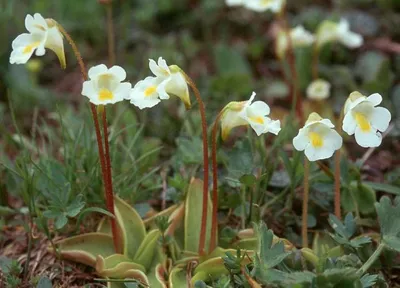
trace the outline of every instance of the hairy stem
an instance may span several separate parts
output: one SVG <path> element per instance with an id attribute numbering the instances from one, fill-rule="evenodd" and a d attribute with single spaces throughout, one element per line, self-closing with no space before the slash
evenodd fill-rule
<path id="1" fill-rule="evenodd" d="M 109 149 L 108 128 L 107 124 L 106 107 L 104 106 L 102 110 L 103 132 L 105 151 L 106 172 L 108 189 L 106 189 L 107 196 L 105 197 L 108 199 L 113 199 L 114 192 L 113 194 L 112 174 L 111 161 Z M 118 230 L 117 226 L 116 221 L 112 221 L 111 223 L 112 233 L 118 237 Z M 114 216 L 115 214 L 114 207 L 114 203 L 109 203 L 110 206 L 108 208 L 109 212 L 111 212 Z M 117 244 L 116 249 L 118 253 L 118 251 L 119 247 Z M 118 242 L 119 244 L 119 239 L 114 240 Z"/>
<path id="2" fill-rule="evenodd" d="M 383 251 L 385 247 L 385 244 L 381 243 L 380 243 L 376 250 L 374 252 L 371 256 L 360 268 L 357 272 L 357 274 L 361 276 L 362 275 L 368 271 L 368 270 L 377 259 Z"/>
<path id="3" fill-rule="evenodd" d="M 280 16 L 284 31 L 286 32 L 287 41 L 288 45 L 287 54 L 289 66 L 291 74 L 291 93 L 290 100 L 292 104 L 291 108 L 292 114 L 295 110 L 297 115 L 300 119 L 301 122 L 303 118 L 303 112 L 301 100 L 299 96 L 297 84 L 297 78 L 296 61 L 293 46 L 292 39 L 290 35 L 290 28 L 287 22 L 286 15 L 286 7 L 283 7 L 282 11 Z"/>
<path id="4" fill-rule="evenodd" d="M 213 185 L 212 198 L 212 216 L 211 233 L 211 237 L 209 247 L 209 252 L 212 252 L 216 247 L 218 224 L 217 218 L 218 208 L 218 193 L 217 188 L 218 190 L 217 155 L 217 142 L 218 124 L 220 119 L 222 115 L 222 110 L 217 116 L 215 121 L 213 125 L 211 139 L 211 152 Z"/>
<path id="5" fill-rule="evenodd" d="M 305 157 L 304 164 L 304 179 L 303 190 L 304 188 L 303 197 L 302 220 L 302 244 L 303 248 L 308 248 L 308 228 L 307 230 L 308 224 L 308 208 L 309 188 L 309 182 L 310 168 L 310 164 L 309 160 Z"/>
<path id="6" fill-rule="evenodd" d="M 109 212 L 115 215 L 114 210 L 114 198 L 112 192 L 109 191 L 106 162 L 105 157 L 101 134 L 99 121 L 97 112 L 95 104 L 90 103 L 90 107 L 94 123 L 97 143 L 98 147 L 100 162 L 102 174 L 105 193 L 106 205 Z M 81 55 L 75 43 L 72 38 L 61 25 L 57 23 L 57 26 L 59 30 L 65 37 L 72 48 L 80 68 L 81 73 L 84 81 L 88 81 L 88 76 L 86 68 Z M 119 251 L 118 238 L 118 229 L 112 229 L 113 240 L 114 242 L 114 246 L 117 252 Z M 117 227 L 116 223 L 115 218 L 110 218 L 112 228 L 113 227 Z"/>
<path id="7" fill-rule="evenodd" d="M 335 161 L 335 168 L 334 187 L 335 194 L 334 199 L 334 206 L 335 216 L 339 219 L 341 219 L 341 188 L 340 177 L 341 175 L 340 168 L 341 154 L 340 149 L 336 151 L 335 156 L 334 163 Z"/>
<path id="8" fill-rule="evenodd" d="M 208 201 L 208 182 L 209 170 L 208 147 L 207 126 L 205 110 L 204 103 L 201 98 L 200 92 L 192 79 L 188 75 L 184 74 L 187 82 L 192 89 L 199 105 L 199 109 L 201 118 L 202 126 L 203 150 L 203 164 L 204 168 L 203 181 L 203 192 L 202 215 L 200 231 L 199 248 L 199 254 L 204 256 L 205 252 L 206 230 L 207 223 Z"/>

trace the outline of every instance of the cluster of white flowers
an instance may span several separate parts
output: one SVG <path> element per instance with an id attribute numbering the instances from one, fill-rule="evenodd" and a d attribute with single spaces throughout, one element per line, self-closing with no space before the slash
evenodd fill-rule
<path id="1" fill-rule="evenodd" d="M 89 79 L 83 83 L 82 95 L 88 97 L 90 102 L 96 105 L 104 105 L 117 103 L 126 99 L 140 109 L 153 107 L 165 99 L 169 99 L 171 94 L 177 96 L 185 103 L 186 107 L 190 108 L 189 90 L 186 75 L 177 65 L 168 66 L 165 60 L 161 57 L 156 61 L 149 59 L 149 67 L 154 76 L 150 76 L 138 82 L 134 87 L 128 82 L 123 82 L 127 76 L 123 67 L 115 66 L 108 68 L 103 64 L 91 68 L 88 72 Z M 380 145 L 382 140 L 382 133 L 388 128 L 391 118 L 391 114 L 386 108 L 377 107 L 382 101 L 382 96 L 376 93 L 367 97 L 357 92 L 353 92 L 349 97 L 344 108 L 343 131 L 350 135 L 355 135 L 356 142 L 363 147 L 376 147 Z M 38 56 L 44 55 L 46 48 L 54 50 L 64 68 L 65 59 L 62 34 L 54 20 L 49 19 L 45 20 L 40 14 L 26 15 L 25 23 L 26 29 L 30 32 L 19 35 L 12 43 L 13 50 L 10 57 L 10 63 L 22 64 L 27 62 L 34 53 Z M 258 136 L 268 132 L 277 135 L 281 129 L 280 121 L 269 119 L 270 109 L 266 102 L 258 101 L 253 102 L 255 95 L 254 91 L 249 100 L 240 102 L 234 101 L 225 106 L 220 115 L 222 138 L 226 139 L 233 128 L 240 126 L 251 126 Z M 298 134 L 293 140 L 293 144 L 296 150 L 303 151 L 310 161 L 314 161 L 329 158 L 337 150 L 341 148 L 343 142 L 341 136 L 334 130 L 334 126 L 329 119 L 323 119 L 316 113 L 311 113 L 304 127 L 300 129 Z M 342 20 L 339 24 L 328 22 L 323 23 L 318 31 L 317 38 L 318 45 L 331 41 L 340 41 L 351 48 L 361 45 L 362 37 L 349 31 L 347 22 Z M 330 85 L 326 80 L 318 79 L 308 86 L 307 93 L 308 97 L 317 100 L 329 98 Z M 294 46 L 311 45 L 314 41 L 314 36 L 305 30 L 302 26 L 298 26 L 289 33 Z M 232 5 L 244 5 L 248 7 L 258 4 L 273 10 L 284 5 L 284 1 L 250 1 L 226 0 Z M 279 40 L 279 50 L 284 54 L 287 48 L 286 37 Z"/>
<path id="2" fill-rule="evenodd" d="M 389 125 L 391 118 L 390 111 L 382 107 L 377 107 L 382 101 L 382 97 L 378 92 L 367 97 L 356 91 L 350 94 L 344 108 L 344 117 L 342 125 L 343 131 L 350 135 L 355 135 L 355 139 L 358 144 L 364 148 L 373 147 L 378 147 L 382 141 L 382 132 L 386 131 Z M 311 113 L 304 127 L 300 129 L 298 134 L 293 140 L 293 144 L 296 150 L 301 151 L 305 151 L 305 154 L 310 161 L 314 161 L 328 158 L 332 156 L 335 151 L 341 148 L 342 144 L 342 137 L 334 130 L 334 126 L 329 119 L 323 119 L 316 113 Z"/>

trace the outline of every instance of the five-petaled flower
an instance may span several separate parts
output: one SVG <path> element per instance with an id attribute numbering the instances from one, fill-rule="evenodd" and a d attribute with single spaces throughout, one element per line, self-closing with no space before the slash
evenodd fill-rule
<path id="1" fill-rule="evenodd" d="M 307 98 L 314 100 L 323 100 L 329 98 L 331 85 L 328 81 L 321 79 L 317 79 L 312 82 L 307 88 L 306 92 L 307 96 Z"/>
<path id="2" fill-rule="evenodd" d="M 83 83 L 82 95 L 87 96 L 92 104 L 99 105 L 113 104 L 128 98 L 131 88 L 131 84 L 127 82 L 121 83 L 126 77 L 126 73 L 124 69 L 118 66 L 114 66 L 108 69 L 106 65 L 102 64 L 92 67 L 88 72 L 89 80 Z"/>
<path id="3" fill-rule="evenodd" d="M 293 140 L 293 144 L 295 149 L 299 151 L 304 151 L 306 156 L 309 161 L 315 161 L 330 158 L 336 150 L 340 149 L 342 145 L 342 139 L 340 135 L 334 130 L 334 126 L 330 120 L 321 118 L 317 113 L 313 112 L 309 116 L 307 121 L 304 127 L 300 129 L 298 134 Z"/>
<path id="4" fill-rule="evenodd" d="M 140 109 L 149 108 L 158 104 L 160 100 L 169 99 L 171 94 L 180 98 L 188 109 L 191 105 L 188 85 L 184 74 L 178 66 L 174 65 L 168 66 L 165 60 L 160 56 L 157 63 L 151 59 L 149 61 L 149 68 L 155 76 L 150 76 L 139 82 L 135 85 L 130 94 L 130 102 Z"/>
<path id="5" fill-rule="evenodd" d="M 344 112 L 343 129 L 347 134 L 351 135 L 355 134 L 356 143 L 363 147 L 377 147 L 381 144 L 382 140 L 381 132 L 385 132 L 388 128 L 391 117 L 390 112 L 385 108 L 381 107 L 377 107 L 382 101 L 381 95 L 377 93 L 371 95 L 367 97 L 356 91 L 356 92 L 351 93 L 345 105 Z"/>
<path id="6" fill-rule="evenodd" d="M 309 46 L 314 43 L 315 38 L 312 33 L 308 31 L 302 26 L 296 26 L 295 28 L 291 29 L 289 33 L 291 41 L 292 48 Z M 278 32 L 276 40 L 276 54 L 279 59 L 283 59 L 287 51 L 289 45 L 287 33 L 284 29 Z"/>
<path id="7" fill-rule="evenodd" d="M 225 140 L 228 136 L 230 132 L 234 127 L 250 125 L 258 136 L 265 133 L 269 132 L 277 135 L 281 129 L 279 120 L 272 120 L 266 116 L 270 114 L 270 108 L 265 102 L 261 101 L 257 101 L 253 102 L 255 97 L 256 93 L 253 92 L 249 100 L 240 102 L 231 102 L 225 106 L 221 113 L 221 129 L 222 139 Z"/>
<path id="8" fill-rule="evenodd" d="M 363 37 L 359 34 L 350 31 L 350 26 L 348 21 L 342 18 L 339 23 L 334 22 L 327 20 L 321 23 L 317 31 L 316 36 L 317 47 L 320 48 L 326 43 L 333 42 L 339 42 L 349 48 L 356 48 L 360 47 L 363 43 Z"/>
<path id="9" fill-rule="evenodd" d="M 62 68 L 66 68 L 66 63 L 63 42 L 63 37 L 57 26 L 57 23 L 51 19 L 44 19 L 39 13 L 35 13 L 33 16 L 28 14 L 25 19 L 25 26 L 29 33 L 24 33 L 18 36 L 12 43 L 12 52 L 9 60 L 11 64 L 25 64 L 31 57 L 34 53 L 38 56 L 43 56 L 45 53 L 47 48 L 54 51 L 59 59 Z"/>

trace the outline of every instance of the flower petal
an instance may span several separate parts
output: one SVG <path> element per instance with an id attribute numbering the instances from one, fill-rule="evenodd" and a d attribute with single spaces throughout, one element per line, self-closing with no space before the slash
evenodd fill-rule
<path id="1" fill-rule="evenodd" d="M 126 83 L 121 83 L 119 84 L 117 89 L 114 92 L 115 96 L 119 99 L 129 99 L 130 97 L 130 93 L 132 89 L 132 87 L 131 83 L 125 82 Z"/>
<path id="2" fill-rule="evenodd" d="M 248 125 L 248 122 L 239 116 L 240 111 L 235 111 L 229 109 L 229 108 L 224 111 L 224 112 L 221 118 L 221 136 L 224 141 L 228 138 L 230 131 L 235 127 Z"/>
<path id="3" fill-rule="evenodd" d="M 369 96 L 368 96 L 366 100 L 370 102 L 375 106 L 379 105 L 382 101 L 382 97 L 379 93 L 375 93 L 373 94 Z"/>
<path id="4" fill-rule="evenodd" d="M 280 133 L 281 128 L 281 124 L 279 120 L 270 120 L 270 122 L 268 124 L 268 132 L 269 132 L 275 135 L 278 135 L 279 131 Z"/>
<path id="5" fill-rule="evenodd" d="M 96 66 L 95 66 L 89 69 L 88 74 L 89 78 L 92 79 L 96 78 L 97 76 L 101 74 L 109 72 L 108 71 L 107 66 L 103 64 L 101 64 Z"/>
<path id="6" fill-rule="evenodd" d="M 300 129 L 298 134 L 293 140 L 293 144 L 294 148 L 298 151 L 302 151 L 306 149 L 306 147 L 310 144 L 310 140 L 308 136 L 307 138 L 306 132 L 307 134 L 308 130 L 303 128 L 301 129 Z"/>
<path id="7" fill-rule="evenodd" d="M 309 161 L 314 161 L 326 159 L 327 159 L 333 156 L 334 150 L 329 147 L 325 146 L 318 148 L 313 147 L 315 146 L 309 145 L 308 145 L 305 150 L 305 154 Z"/>
<path id="8" fill-rule="evenodd" d="M 48 30 L 48 35 L 45 43 L 44 46 L 49 49 L 56 53 L 57 56 L 59 60 L 61 66 L 64 70 L 66 67 L 66 59 L 64 49 L 63 41 L 63 37 L 57 26 L 55 26 L 49 29 Z"/>
<path id="9" fill-rule="evenodd" d="M 347 113 L 346 114 L 343 121 L 342 127 L 343 131 L 344 131 L 349 135 L 353 135 L 355 132 L 357 125 L 357 124 L 353 116 L 351 111 Z"/>
<path id="10" fill-rule="evenodd" d="M 166 91 L 166 87 L 170 80 L 170 78 L 167 78 L 167 79 L 161 82 L 157 87 L 157 93 L 159 94 L 159 98 L 163 100 L 169 99 L 170 97 L 168 93 Z"/>
<path id="11" fill-rule="evenodd" d="M 338 132 L 332 129 L 324 136 L 324 143 L 326 143 L 326 146 L 335 151 L 341 148 L 343 143 L 343 139 L 342 138 Z"/>
<path id="12" fill-rule="evenodd" d="M 116 65 L 109 69 L 109 72 L 115 75 L 117 79 L 121 82 L 125 80 L 127 75 L 125 70 L 121 67 Z"/>
<path id="13" fill-rule="evenodd" d="M 170 71 L 167 65 L 165 60 L 161 57 L 159 57 L 158 61 L 158 65 L 153 59 L 149 59 L 149 67 L 153 74 L 158 77 L 169 77 L 170 73 Z"/>
<path id="14" fill-rule="evenodd" d="M 372 126 L 378 130 L 382 132 L 386 131 L 389 125 L 391 118 L 391 114 L 388 109 L 381 107 L 374 107 L 370 120 Z"/>
<path id="15" fill-rule="evenodd" d="M 184 76 L 179 72 L 171 73 L 170 80 L 166 83 L 165 90 L 168 94 L 170 94 L 174 95 L 180 98 L 184 103 L 187 109 L 191 108 L 191 104 L 188 85 Z"/>
<path id="16" fill-rule="evenodd" d="M 260 115 L 269 115 L 270 113 L 270 108 L 265 102 L 261 101 L 256 101 L 247 108 L 252 110 L 252 113 Z"/>
<path id="17" fill-rule="evenodd" d="M 381 144 L 382 140 L 382 136 L 380 132 L 375 131 L 372 129 L 367 133 L 363 132 L 358 126 L 355 131 L 355 138 L 357 143 L 362 147 L 366 148 L 373 147 L 377 147 Z"/>

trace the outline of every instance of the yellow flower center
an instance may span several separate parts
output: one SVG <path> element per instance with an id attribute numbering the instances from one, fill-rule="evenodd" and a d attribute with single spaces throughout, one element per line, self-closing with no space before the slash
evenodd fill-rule
<path id="1" fill-rule="evenodd" d="M 311 141 L 312 146 L 316 148 L 321 148 L 323 145 L 323 140 L 321 136 L 318 133 L 314 132 L 309 132 L 309 135 L 308 135 Z"/>
<path id="2" fill-rule="evenodd" d="M 109 90 L 104 88 L 99 91 L 99 100 L 101 101 L 112 100 L 114 97 L 113 93 Z"/>
<path id="3" fill-rule="evenodd" d="M 370 123 L 366 117 L 362 113 L 356 112 L 355 114 L 355 118 L 358 125 L 363 132 L 369 132 L 371 130 L 371 126 Z"/>
<path id="4" fill-rule="evenodd" d="M 23 52 L 23 54 L 27 54 L 32 52 L 33 49 L 37 48 L 40 44 L 40 42 L 38 41 L 36 42 L 34 42 L 24 47 Z"/>
<path id="5" fill-rule="evenodd" d="M 156 92 L 156 88 L 155 86 L 151 86 L 149 87 L 146 89 L 145 89 L 144 93 L 145 97 L 146 97 L 150 96 Z"/>
<path id="6" fill-rule="evenodd" d="M 262 5 L 266 5 L 265 6 L 270 4 L 271 0 L 262 0 L 261 3 Z"/>
<path id="7" fill-rule="evenodd" d="M 253 116 L 248 118 L 250 119 L 250 120 L 259 124 L 264 124 L 264 120 L 263 117 L 259 116 Z"/>

